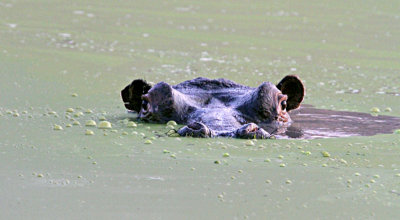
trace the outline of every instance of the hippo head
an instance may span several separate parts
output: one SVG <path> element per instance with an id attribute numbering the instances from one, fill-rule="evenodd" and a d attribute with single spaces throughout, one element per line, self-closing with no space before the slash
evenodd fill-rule
<path id="1" fill-rule="evenodd" d="M 264 82 L 256 88 L 247 87 L 225 79 L 212 80 L 201 77 L 172 86 L 162 81 L 152 86 L 145 81 L 140 79 L 135 80 L 121 91 L 122 98 L 127 109 L 137 113 L 140 120 L 162 123 L 172 120 L 187 125 L 177 131 L 179 135 L 186 136 L 204 137 L 223 136 L 245 138 L 267 138 L 274 134 L 284 132 L 286 127 L 292 122 L 288 112 L 299 107 L 305 95 L 305 89 L 300 79 L 294 75 L 287 75 L 276 85 L 269 82 Z"/>

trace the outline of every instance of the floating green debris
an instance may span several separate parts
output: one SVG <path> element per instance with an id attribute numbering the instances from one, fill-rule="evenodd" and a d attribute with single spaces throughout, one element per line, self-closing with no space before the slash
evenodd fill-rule
<path id="1" fill-rule="evenodd" d="M 176 159 L 176 155 L 175 154 L 171 154 L 170 157 Z"/>
<path id="2" fill-rule="evenodd" d="M 14 112 L 13 115 L 15 117 L 19 117 L 20 116 L 18 112 Z"/>
<path id="3" fill-rule="evenodd" d="M 120 134 L 124 135 L 128 135 L 129 134 L 125 131 Z"/>
<path id="4" fill-rule="evenodd" d="M 180 136 L 175 129 L 172 129 L 167 132 L 167 136 L 172 137 L 179 137 Z"/>
<path id="5" fill-rule="evenodd" d="M 137 125 L 135 122 L 131 121 L 129 121 L 126 126 L 129 128 L 133 128 L 138 126 Z"/>
<path id="6" fill-rule="evenodd" d="M 86 114 L 90 114 L 94 112 L 90 109 L 86 109 L 85 112 Z"/>
<path id="7" fill-rule="evenodd" d="M 214 164 L 218 164 L 222 163 L 218 160 L 214 161 Z"/>
<path id="8" fill-rule="evenodd" d="M 392 109 L 389 107 L 388 107 L 383 110 L 386 112 L 392 112 Z"/>
<path id="9" fill-rule="evenodd" d="M 265 181 L 265 183 L 270 184 L 272 183 L 272 181 L 268 179 Z"/>
<path id="10" fill-rule="evenodd" d="M 83 112 L 79 111 L 78 113 L 77 111 L 74 115 L 74 117 L 79 117 L 84 115 Z"/>
<path id="11" fill-rule="evenodd" d="M 99 116 L 99 120 L 102 121 L 106 121 L 106 120 L 105 116 Z"/>
<path id="12" fill-rule="evenodd" d="M 164 154 L 170 153 L 171 152 L 165 149 L 163 151 Z"/>
<path id="13" fill-rule="evenodd" d="M 175 126 L 178 124 L 174 121 L 172 120 L 167 122 L 167 126 Z"/>
<path id="14" fill-rule="evenodd" d="M 72 93 L 71 96 L 74 97 L 78 97 L 78 94 L 76 93 Z"/>
<path id="15" fill-rule="evenodd" d="M 329 152 L 325 151 L 322 151 L 321 153 L 323 157 L 330 157 L 331 156 Z"/>
<path id="16" fill-rule="evenodd" d="M 67 124 L 66 127 L 72 127 L 72 124 Z"/>
<path id="17" fill-rule="evenodd" d="M 282 163 L 278 166 L 282 167 L 286 167 L 286 164 L 284 163 Z"/>
<path id="18" fill-rule="evenodd" d="M 263 161 L 266 162 L 270 162 L 272 161 L 268 158 L 267 158 Z"/>
<path id="19" fill-rule="evenodd" d="M 256 144 L 251 140 L 247 140 L 245 143 L 246 146 L 253 146 Z"/>
<path id="20" fill-rule="evenodd" d="M 288 179 L 288 180 L 285 181 L 286 184 L 292 184 L 292 181 Z"/>
<path id="21" fill-rule="evenodd" d="M 55 124 L 53 128 L 55 130 L 63 130 L 63 127 L 60 125 Z"/>
<path id="22" fill-rule="evenodd" d="M 400 129 L 398 129 L 393 132 L 396 134 L 400 134 Z"/>
<path id="23" fill-rule="evenodd" d="M 327 167 L 329 165 L 325 164 L 322 164 L 322 167 Z"/>
<path id="24" fill-rule="evenodd" d="M 85 135 L 94 135 L 94 132 L 91 130 L 88 129 L 85 131 Z"/>
<path id="25" fill-rule="evenodd" d="M 224 152 L 223 157 L 230 157 L 230 154 L 229 153 L 225 153 Z"/>
<path id="26" fill-rule="evenodd" d="M 246 161 L 250 162 L 253 162 L 253 159 L 250 158 Z"/>
<path id="27" fill-rule="evenodd" d="M 302 151 L 303 154 L 308 156 L 309 155 L 313 154 L 309 151 Z"/>
<path id="28" fill-rule="evenodd" d="M 356 176 L 361 176 L 361 174 L 357 172 L 353 174 Z"/>
<path id="29" fill-rule="evenodd" d="M 77 126 L 80 125 L 80 122 L 75 120 L 74 122 L 73 120 L 73 125 Z"/>
<path id="30" fill-rule="evenodd" d="M 400 177 L 400 173 L 398 173 L 394 175 L 397 177 Z"/>
<path id="31" fill-rule="evenodd" d="M 174 129 L 175 127 L 171 125 L 167 125 L 166 128 L 169 129 Z"/>
<path id="32" fill-rule="evenodd" d="M 79 176 L 76 177 L 79 179 L 81 179 L 83 177 L 79 175 Z"/>
<path id="33" fill-rule="evenodd" d="M 377 175 L 373 175 L 373 178 L 377 178 L 376 179 L 380 178 L 380 175 L 376 174 Z"/>
<path id="34" fill-rule="evenodd" d="M 370 183 L 375 183 L 376 182 L 373 178 L 372 180 L 371 178 Z"/>
<path id="35" fill-rule="evenodd" d="M 101 121 L 98 126 L 99 129 L 110 129 L 112 128 L 112 124 L 110 122 L 106 121 Z"/>
<path id="36" fill-rule="evenodd" d="M 283 159 L 285 157 L 283 155 L 279 155 L 278 157 L 279 159 Z"/>
<path id="37" fill-rule="evenodd" d="M 41 178 L 45 176 L 44 175 L 40 173 L 41 174 L 37 174 L 37 177 Z"/>
<path id="38" fill-rule="evenodd" d="M 381 110 L 377 107 L 374 107 L 369 110 L 373 113 L 379 113 L 380 111 Z"/>
<path id="39" fill-rule="evenodd" d="M 146 144 L 152 144 L 152 141 L 151 140 L 147 140 L 143 143 Z"/>
<path id="40" fill-rule="evenodd" d="M 72 108 L 68 108 L 67 107 L 66 112 L 71 113 L 73 113 L 75 110 Z"/>
<path id="41" fill-rule="evenodd" d="M 85 126 L 91 127 L 95 127 L 97 125 L 95 121 L 93 120 L 88 120 L 85 124 Z"/>

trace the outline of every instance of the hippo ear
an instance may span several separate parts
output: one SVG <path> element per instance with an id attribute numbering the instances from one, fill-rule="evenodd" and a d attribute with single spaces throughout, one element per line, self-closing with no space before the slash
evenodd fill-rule
<path id="1" fill-rule="evenodd" d="M 289 111 L 298 108 L 303 100 L 305 93 L 305 88 L 298 76 L 294 75 L 287 75 L 278 83 L 276 87 L 284 94 L 288 95 L 287 106 L 287 111 Z"/>
<path id="2" fill-rule="evenodd" d="M 148 84 L 145 80 L 139 79 L 137 79 L 127 86 L 121 91 L 121 95 L 126 108 L 129 110 L 135 111 L 136 112 L 140 112 L 142 100 L 141 97 L 142 95 L 147 93 L 151 88 L 150 84 Z"/>

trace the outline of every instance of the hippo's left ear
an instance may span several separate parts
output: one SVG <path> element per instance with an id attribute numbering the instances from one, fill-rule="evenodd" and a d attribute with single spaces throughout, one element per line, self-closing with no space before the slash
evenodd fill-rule
<path id="1" fill-rule="evenodd" d="M 138 113 L 140 112 L 142 101 L 142 95 L 147 93 L 151 88 L 151 85 L 144 80 L 140 79 L 137 79 L 127 86 L 121 91 L 121 95 L 126 108 L 129 110 L 134 111 Z"/>
<path id="2" fill-rule="evenodd" d="M 305 88 L 298 76 L 294 75 L 287 75 L 278 83 L 276 87 L 284 94 L 288 95 L 287 106 L 287 111 L 289 111 L 295 109 L 299 107 L 301 102 L 302 102 L 305 95 Z"/>

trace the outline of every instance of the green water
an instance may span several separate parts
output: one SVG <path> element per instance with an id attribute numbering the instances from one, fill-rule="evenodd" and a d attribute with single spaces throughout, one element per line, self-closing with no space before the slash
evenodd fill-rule
<path id="1" fill-rule="evenodd" d="M 382 114 L 400 116 L 400 96 L 387 95 L 386 92 L 400 92 L 400 14 L 398 1 L 211 1 L 86 1 L 45 0 L 30 1 L 0 1 L 0 218 L 5 219 L 58 219 L 62 218 L 89 219 L 131 218 L 138 219 L 332 219 L 395 219 L 400 217 L 400 136 L 395 134 L 361 137 L 306 140 L 258 140 L 253 147 L 245 145 L 245 140 L 176 138 L 159 137 L 169 130 L 163 125 L 139 124 L 137 128 L 127 128 L 122 120 L 131 116 L 126 113 L 119 95 L 120 90 L 136 77 L 154 82 L 163 81 L 173 84 L 199 76 L 214 78 L 224 77 L 253 87 L 264 81 L 277 82 L 288 74 L 297 74 L 303 79 L 307 88 L 305 103 L 320 108 L 366 112 L 377 106 Z M 103 116 L 114 125 L 111 131 L 85 127 L 85 122 L 91 118 L 98 123 Z M 55 124 L 63 126 L 63 130 L 52 130 Z M 86 129 L 91 129 L 95 135 L 85 135 Z M 323 157 L 321 151 L 328 151 L 331 157 Z M 67 108 L 73 108 L 75 113 L 66 113 Z M 84 115 L 74 116 L 80 110 Z M 76 120 L 81 125 L 71 125 Z M 389 106 L 392 111 L 384 111 Z"/>

